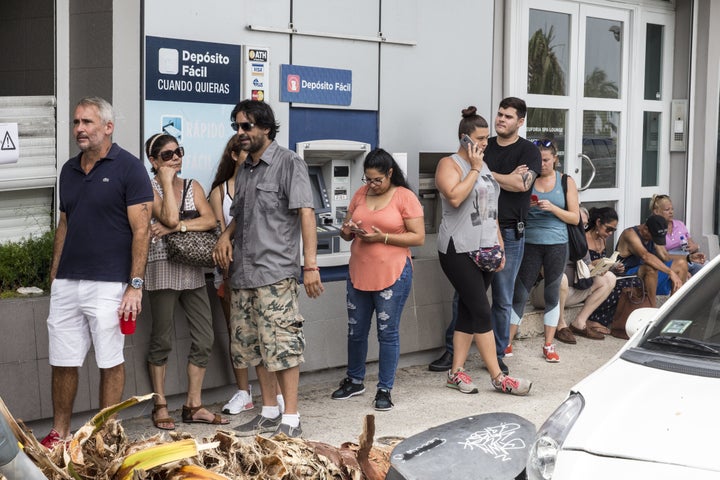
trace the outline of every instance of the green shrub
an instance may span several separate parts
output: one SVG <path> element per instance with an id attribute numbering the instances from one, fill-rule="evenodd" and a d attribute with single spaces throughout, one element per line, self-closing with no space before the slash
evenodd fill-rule
<path id="1" fill-rule="evenodd" d="M 49 277 L 52 259 L 54 229 L 36 237 L 31 237 L 18 242 L 11 242 L 0 245 L 0 298 L 12 296 L 17 288 L 35 286 L 49 293 Z"/>

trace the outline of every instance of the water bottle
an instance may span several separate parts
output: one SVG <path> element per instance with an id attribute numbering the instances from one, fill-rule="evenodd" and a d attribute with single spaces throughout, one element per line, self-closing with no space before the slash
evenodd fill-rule
<path id="1" fill-rule="evenodd" d="M 682 251 L 686 252 L 689 251 L 687 238 L 683 235 L 681 235 L 680 238 L 680 247 Z"/>

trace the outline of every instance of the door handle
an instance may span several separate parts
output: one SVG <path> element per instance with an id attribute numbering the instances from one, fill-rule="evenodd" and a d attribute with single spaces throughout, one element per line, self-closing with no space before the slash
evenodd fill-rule
<path id="1" fill-rule="evenodd" d="M 588 163 L 591 169 L 591 174 L 588 180 L 584 186 L 578 187 L 578 191 L 583 191 L 589 188 L 596 175 L 596 168 L 590 157 L 582 153 L 577 156 Z M 576 168 L 574 173 L 580 173 L 580 169 Z"/>

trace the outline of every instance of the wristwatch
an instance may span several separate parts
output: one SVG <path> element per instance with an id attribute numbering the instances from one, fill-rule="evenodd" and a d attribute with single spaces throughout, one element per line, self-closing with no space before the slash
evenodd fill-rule
<path id="1" fill-rule="evenodd" d="M 141 278 L 137 277 L 133 277 L 130 282 L 130 284 L 133 288 L 137 289 L 141 289 L 142 288 L 144 284 L 144 280 Z"/>
<path id="2" fill-rule="evenodd" d="M 180 223 L 180 232 L 184 232 L 183 233 L 187 232 L 187 228 L 186 224 L 182 221 Z"/>

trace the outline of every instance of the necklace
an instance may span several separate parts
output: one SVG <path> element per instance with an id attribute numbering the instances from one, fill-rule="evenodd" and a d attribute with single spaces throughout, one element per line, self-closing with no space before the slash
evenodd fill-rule
<path id="1" fill-rule="evenodd" d="M 600 237 L 596 231 L 595 231 L 593 236 L 595 241 L 595 251 L 598 252 L 603 252 L 605 249 L 605 240 Z"/>

